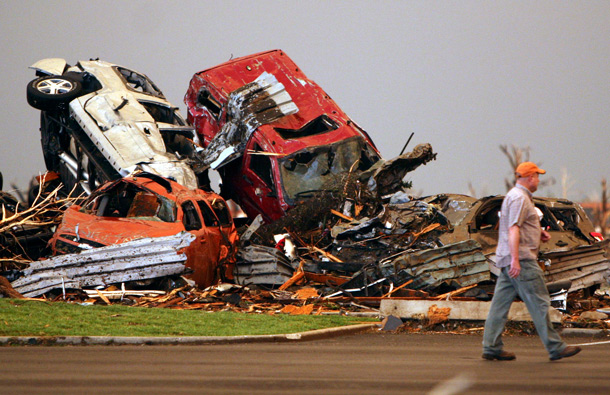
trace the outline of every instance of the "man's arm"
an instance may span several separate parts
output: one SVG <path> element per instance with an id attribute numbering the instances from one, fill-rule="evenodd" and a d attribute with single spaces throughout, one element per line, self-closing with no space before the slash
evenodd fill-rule
<path id="1" fill-rule="evenodd" d="M 519 261 L 519 249 L 520 233 L 520 229 L 518 225 L 514 225 L 509 228 L 508 237 L 508 242 L 510 251 L 511 259 L 510 267 L 509 271 L 509 275 L 514 278 L 518 276 L 521 269 Z"/>

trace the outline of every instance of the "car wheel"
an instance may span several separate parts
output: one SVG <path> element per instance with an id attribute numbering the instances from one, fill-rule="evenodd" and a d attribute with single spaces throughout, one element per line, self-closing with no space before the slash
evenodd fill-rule
<path id="1" fill-rule="evenodd" d="M 46 76 L 31 81 L 27 86 L 27 101 L 33 107 L 40 110 L 53 110 L 57 109 L 59 105 L 67 103 L 81 95 L 83 89 L 80 83 L 72 78 L 63 76 Z"/>

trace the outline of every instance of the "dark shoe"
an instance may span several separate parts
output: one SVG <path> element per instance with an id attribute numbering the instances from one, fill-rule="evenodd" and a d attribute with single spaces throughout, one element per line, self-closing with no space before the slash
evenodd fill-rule
<path id="1" fill-rule="evenodd" d="M 498 360 L 502 361 L 515 360 L 516 358 L 515 354 L 510 352 L 504 351 L 500 351 L 502 352 L 494 354 L 488 353 L 483 353 L 482 358 L 488 360 Z"/>
<path id="2" fill-rule="evenodd" d="M 577 354 L 581 351 L 581 348 L 577 346 L 567 346 L 562 352 L 557 355 L 553 357 L 550 357 L 550 360 L 553 361 L 573 356 Z"/>

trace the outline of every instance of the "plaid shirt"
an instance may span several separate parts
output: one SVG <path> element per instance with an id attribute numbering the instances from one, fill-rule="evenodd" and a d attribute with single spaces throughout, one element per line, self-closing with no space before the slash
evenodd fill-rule
<path id="1" fill-rule="evenodd" d="M 518 226 L 520 231 L 519 248 L 519 260 L 530 259 L 537 260 L 538 252 L 540 246 L 541 230 L 540 220 L 533 204 L 531 192 L 526 188 L 518 184 L 508 192 L 503 201 L 501 209 L 498 244 L 496 250 L 496 266 L 501 267 L 510 266 L 511 257 L 508 236 L 510 227 L 514 225 Z"/>

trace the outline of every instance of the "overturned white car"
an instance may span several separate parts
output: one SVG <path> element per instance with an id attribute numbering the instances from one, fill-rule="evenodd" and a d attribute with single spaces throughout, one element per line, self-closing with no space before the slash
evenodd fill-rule
<path id="1" fill-rule="evenodd" d="M 189 164 L 189 158 L 196 148 L 197 136 L 175 107 L 171 105 L 153 82 L 145 75 L 121 66 L 98 60 L 80 61 L 74 66 L 68 65 L 64 59 L 53 58 L 40 61 L 31 66 L 39 77 L 27 85 L 27 100 L 32 107 L 41 110 L 41 142 L 47 169 L 58 173 L 68 189 L 77 186 L 88 194 L 104 182 L 123 177 L 138 169 L 172 179 L 190 189 L 198 188 L 197 177 Z"/>

